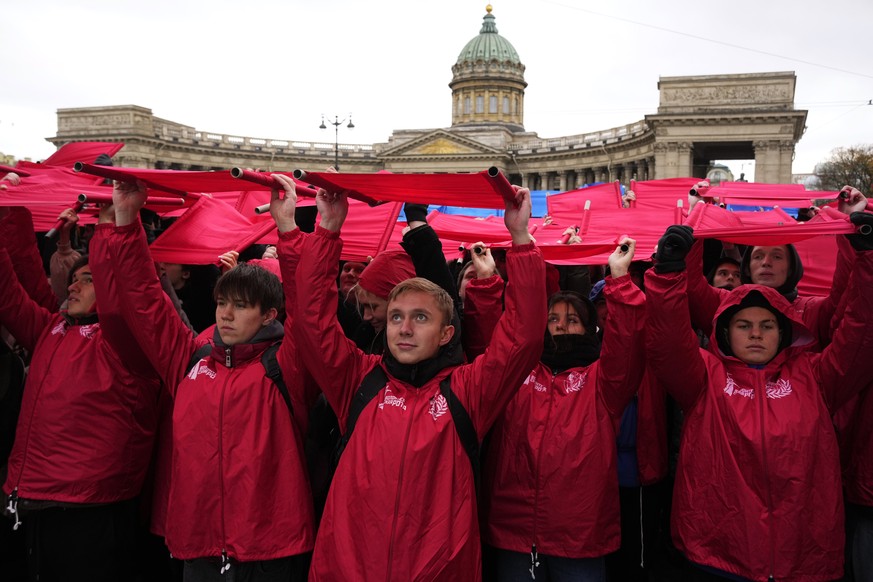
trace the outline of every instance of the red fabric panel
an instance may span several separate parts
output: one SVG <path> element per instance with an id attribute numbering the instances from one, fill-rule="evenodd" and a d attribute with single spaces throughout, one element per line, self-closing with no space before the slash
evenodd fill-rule
<path id="1" fill-rule="evenodd" d="M 817 236 L 794 244 L 803 265 L 804 274 L 798 285 L 798 291 L 801 296 L 827 296 L 831 289 L 836 262 L 836 258 L 838 250 L 835 236 Z"/>
<path id="2" fill-rule="evenodd" d="M 580 222 L 585 202 L 591 200 L 591 210 L 621 208 L 621 199 L 619 191 L 614 183 L 607 183 L 552 195 L 546 198 L 547 211 L 550 216 L 560 215 L 564 217 L 576 216 Z"/>
<path id="3" fill-rule="evenodd" d="M 388 246 L 392 234 L 397 224 L 397 219 L 402 206 L 401 201 L 372 207 L 365 203 L 357 200 L 350 200 L 348 216 L 342 227 L 341 235 L 343 242 L 343 247 L 341 255 L 342 260 L 364 261 L 368 256 L 373 257 Z"/>
<path id="4" fill-rule="evenodd" d="M 468 174 L 349 174 L 309 172 L 302 176 L 302 180 L 333 190 L 347 190 L 351 192 L 350 196 L 362 199 L 456 206 L 474 208 L 489 208 L 500 209 L 504 208 L 504 195 L 513 192 L 502 175 L 495 178 L 489 177 L 486 170 L 478 173 Z"/>
<path id="5" fill-rule="evenodd" d="M 71 168 L 76 161 L 83 161 L 89 163 L 93 163 L 100 154 L 105 154 L 111 157 L 113 156 L 124 147 L 124 143 L 102 142 L 72 142 L 64 145 L 42 162 L 43 164 Z"/>
<path id="6" fill-rule="evenodd" d="M 161 235 L 150 247 L 152 256 L 155 261 L 187 264 L 217 264 L 219 255 L 231 250 L 241 251 L 262 237 L 267 231 L 276 228 L 272 221 L 254 224 L 228 204 L 210 197 L 201 197 L 195 204 Z"/>
<path id="7" fill-rule="evenodd" d="M 681 200 L 686 207 L 690 189 L 699 182 L 700 178 L 673 178 L 672 179 L 641 181 L 631 181 L 631 189 L 635 192 L 636 200 L 632 208 L 641 209 L 653 209 L 676 208 L 677 200 Z"/>
<path id="8" fill-rule="evenodd" d="M 695 228 L 695 238 L 715 238 L 728 242 L 747 245 L 772 245 L 794 243 L 824 234 L 847 234 L 855 231 L 847 216 L 839 213 L 825 212 L 804 223 L 781 219 L 780 212 L 766 213 L 733 213 L 717 206 L 697 204 L 687 223 Z M 776 218 L 775 224 L 765 224 L 756 222 L 768 218 Z M 743 215 L 749 223 L 744 222 Z"/>
<path id="9" fill-rule="evenodd" d="M 14 167 L 4 165 L 0 165 L 0 177 L 10 172 L 13 172 L 17 174 L 21 177 L 26 177 L 31 174 L 23 169 L 21 169 Z"/>

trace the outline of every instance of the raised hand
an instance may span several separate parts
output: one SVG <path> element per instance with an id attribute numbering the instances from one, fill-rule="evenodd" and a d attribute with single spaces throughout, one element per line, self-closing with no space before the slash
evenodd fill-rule
<path id="1" fill-rule="evenodd" d="M 280 200 L 279 193 L 279 189 L 274 187 L 271 191 L 270 213 L 277 226 L 280 233 L 289 232 L 297 228 L 295 215 L 297 202 L 296 187 L 294 182 L 290 177 L 280 174 L 273 174 L 273 179 L 281 183 L 285 194 L 284 198 Z"/>

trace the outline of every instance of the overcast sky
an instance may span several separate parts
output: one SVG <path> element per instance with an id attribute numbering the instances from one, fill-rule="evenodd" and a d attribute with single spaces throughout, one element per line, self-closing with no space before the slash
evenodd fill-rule
<path id="1" fill-rule="evenodd" d="M 318 130 L 322 115 L 353 115 L 355 130 L 340 129 L 341 143 L 386 142 L 394 129 L 449 127 L 451 123 L 451 68 L 464 45 L 478 34 L 487 2 L 476 0 L 443 0 L 438 2 L 257 0 L 153 0 L 147 1 L 43 0 L 4 2 L 0 49 L 3 64 L 0 91 L 0 152 L 21 158 L 44 159 L 55 149 L 43 138 L 56 134 L 58 108 L 128 104 L 149 107 L 156 116 L 207 131 L 254 137 L 333 142 L 333 129 Z M 872 0 L 736 0 L 727 3 L 702 0 L 494 0 L 493 9 L 499 33 L 512 43 L 526 67 L 525 128 L 547 138 L 571 135 L 633 123 L 657 111 L 659 76 L 796 71 L 795 107 L 808 110 L 807 131 L 797 146 L 794 173 L 809 172 L 836 147 L 873 142 L 873 50 L 869 32 L 873 14 Z"/>

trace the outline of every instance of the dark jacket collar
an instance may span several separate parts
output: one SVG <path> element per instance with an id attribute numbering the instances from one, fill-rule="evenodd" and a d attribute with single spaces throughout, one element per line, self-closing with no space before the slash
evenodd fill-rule
<path id="1" fill-rule="evenodd" d="M 263 327 L 249 342 L 228 346 L 222 341 L 217 326 L 213 333 L 213 343 L 212 358 L 217 362 L 228 367 L 238 366 L 260 355 L 265 349 L 283 338 L 284 334 L 283 324 L 275 320 L 268 325 Z"/>

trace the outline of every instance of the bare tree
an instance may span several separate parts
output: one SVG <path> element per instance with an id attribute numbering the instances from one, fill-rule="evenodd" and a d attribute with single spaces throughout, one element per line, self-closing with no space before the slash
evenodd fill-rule
<path id="1" fill-rule="evenodd" d="M 821 187 L 825 190 L 838 190 L 848 184 L 860 190 L 867 195 L 873 194 L 873 144 L 863 144 L 844 148 L 838 148 L 832 151 L 830 159 L 816 166 L 815 172 L 821 180 Z"/>

